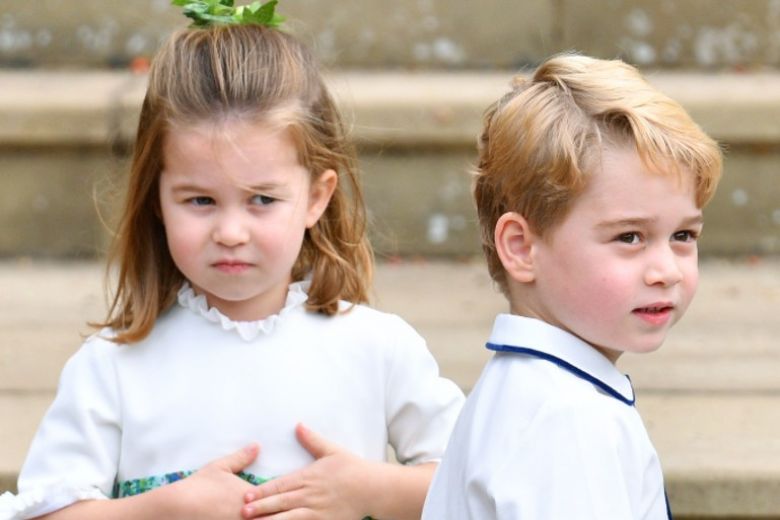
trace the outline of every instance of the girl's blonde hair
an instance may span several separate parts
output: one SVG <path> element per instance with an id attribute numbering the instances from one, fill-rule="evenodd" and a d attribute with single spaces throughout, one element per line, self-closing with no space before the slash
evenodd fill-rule
<path id="1" fill-rule="evenodd" d="M 339 299 L 358 304 L 367 301 L 373 266 L 373 256 L 366 235 L 366 216 L 353 148 L 346 136 L 341 117 L 325 85 L 319 66 L 309 50 L 293 37 L 281 31 L 257 25 L 230 25 L 198 29 L 186 29 L 173 34 L 160 50 L 152 65 L 148 89 L 142 106 L 125 205 L 109 256 L 109 269 L 116 265 L 116 290 L 111 296 L 107 320 L 94 326 L 114 328 L 117 343 L 133 343 L 147 337 L 159 315 L 173 304 L 184 279 L 169 253 L 159 205 L 159 180 L 163 165 L 163 141 L 174 126 L 239 119 L 250 123 L 283 125 L 292 134 L 301 162 L 315 178 L 330 168 L 339 174 L 339 183 L 321 219 L 306 232 L 301 252 L 291 273 L 295 282 L 312 273 L 307 308 L 331 316 L 338 311 Z"/>
<path id="2" fill-rule="evenodd" d="M 489 107 L 485 113 L 479 144 L 479 160 L 475 175 L 474 195 L 481 227 L 483 247 L 492 278 L 506 292 L 506 275 L 495 249 L 494 232 L 497 221 L 505 212 L 516 212 L 524 216 L 536 234 L 543 237 L 565 217 L 574 200 L 586 184 L 589 172 L 598 167 L 601 151 L 605 145 L 633 146 L 650 171 L 678 175 L 694 175 L 696 205 L 701 208 L 712 198 L 721 174 L 722 158 L 718 145 L 699 128 L 680 105 L 647 83 L 635 68 L 620 61 L 610 61 L 570 54 L 553 57 L 537 69 L 530 80 L 515 78 L 514 89 Z"/>

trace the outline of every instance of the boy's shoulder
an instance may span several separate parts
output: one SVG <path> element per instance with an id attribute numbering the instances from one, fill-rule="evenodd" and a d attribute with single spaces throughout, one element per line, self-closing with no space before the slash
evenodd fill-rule
<path id="1" fill-rule="evenodd" d="M 487 364 L 466 405 L 474 416 L 473 422 L 503 423 L 513 434 L 543 435 L 546 429 L 564 429 L 579 428 L 581 432 L 588 431 L 595 432 L 607 429 L 621 430 L 643 428 L 638 414 L 634 406 L 634 393 L 630 382 L 611 362 L 585 342 L 566 332 L 542 321 L 518 316 L 500 315 L 497 319 L 487 345 L 495 354 Z"/>
<path id="2" fill-rule="evenodd" d="M 535 389 L 544 394 L 580 396 L 587 398 L 608 398 L 629 406 L 633 405 L 635 397 L 630 380 L 605 356 L 594 347 L 572 333 L 539 319 L 501 313 L 496 319 L 486 347 L 495 352 L 491 370 L 504 375 L 494 377 L 517 379 L 531 391 Z"/>
<path id="3" fill-rule="evenodd" d="M 635 408 L 614 398 L 555 364 L 544 359 L 522 354 L 499 353 L 489 361 L 483 374 L 467 399 L 449 443 L 448 450 L 436 478 L 444 484 L 432 486 L 433 503 L 449 513 L 454 511 L 446 504 L 455 501 L 455 513 L 466 507 L 484 506 L 486 513 L 478 517 L 581 518 L 628 518 L 627 511 L 645 503 L 650 495 L 663 504 L 663 487 L 658 458 Z M 632 503 L 625 510 L 613 511 L 615 504 L 625 505 L 627 501 Z M 597 507 L 591 516 L 579 507 Z M 450 489 L 467 489 L 467 493 L 453 493 Z M 619 498 L 624 488 L 629 499 Z M 448 514 L 447 518 L 467 518 L 461 516 Z M 567 497 L 564 501 L 553 497 Z"/>
<path id="4" fill-rule="evenodd" d="M 476 398 L 494 402 L 497 407 L 506 408 L 507 413 L 512 409 L 520 411 L 530 421 L 543 419 L 552 421 L 556 418 L 577 417 L 579 421 L 610 422 L 637 413 L 633 405 L 617 399 L 597 386 L 589 379 L 577 374 L 553 361 L 533 355 L 498 352 L 488 363 L 473 393 Z"/>
<path id="5" fill-rule="evenodd" d="M 499 353 L 489 361 L 480 379 L 468 397 L 459 421 L 463 428 L 454 438 L 463 446 L 482 446 L 479 452 L 470 454 L 482 461 L 471 460 L 477 467 L 492 468 L 504 465 L 510 460 L 525 460 L 532 455 L 541 461 L 565 455 L 576 458 L 586 451 L 623 461 L 633 466 L 643 467 L 655 457 L 655 452 L 640 416 L 634 406 L 614 398 L 591 384 L 549 361 L 531 356 Z M 531 465 L 526 467 L 529 473 L 539 471 Z M 513 470 L 521 474 L 527 471 L 518 466 Z"/>

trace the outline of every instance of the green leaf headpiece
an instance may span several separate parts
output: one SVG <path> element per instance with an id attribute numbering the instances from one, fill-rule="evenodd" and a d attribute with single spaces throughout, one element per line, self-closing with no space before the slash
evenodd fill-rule
<path id="1" fill-rule="evenodd" d="M 262 25 L 270 27 L 278 27 L 285 19 L 274 12 L 278 0 L 271 0 L 265 3 L 255 1 L 248 5 L 234 7 L 234 0 L 172 0 L 172 5 L 183 7 L 183 14 L 194 21 L 189 27 L 205 27 L 219 25 L 230 25 L 253 24 Z"/>

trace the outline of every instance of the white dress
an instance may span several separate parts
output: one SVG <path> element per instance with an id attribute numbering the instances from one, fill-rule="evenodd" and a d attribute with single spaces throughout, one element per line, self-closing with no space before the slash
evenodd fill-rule
<path id="1" fill-rule="evenodd" d="M 279 314 L 258 322 L 233 322 L 186 286 L 179 292 L 178 303 L 160 318 L 148 338 L 137 344 L 120 346 L 103 338 L 110 330 L 91 337 L 65 365 L 55 399 L 38 429 L 20 474 L 17 497 L 7 493 L 0 497 L 0 519 L 35 517 L 81 500 L 131 495 L 182 478 L 203 465 L 254 441 L 260 444 L 263 452 L 242 476 L 255 483 L 300 469 L 313 459 L 296 441 L 293 428 L 299 422 L 365 459 L 386 460 L 388 442 L 401 463 L 414 464 L 439 460 L 464 398 L 455 384 L 438 376 L 438 367 L 421 337 L 399 317 L 357 305 L 349 313 L 328 317 L 305 311 L 307 281 L 291 284 L 285 306 Z"/>
<path id="2" fill-rule="evenodd" d="M 487 347 L 496 351 L 467 400 L 433 480 L 423 511 L 423 520 L 562 520 L 665 520 L 669 517 L 660 463 L 634 404 L 634 392 L 629 380 L 602 354 L 575 336 L 539 320 L 509 315 L 498 315 Z"/>

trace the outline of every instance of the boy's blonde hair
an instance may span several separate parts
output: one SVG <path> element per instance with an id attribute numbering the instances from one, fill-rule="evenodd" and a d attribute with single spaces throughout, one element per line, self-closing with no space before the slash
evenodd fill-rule
<path id="1" fill-rule="evenodd" d="M 109 266 L 116 265 L 117 283 L 106 321 L 95 326 L 110 326 L 117 332 L 116 343 L 138 342 L 148 335 L 159 315 L 173 304 L 178 290 L 184 281 L 169 252 L 159 206 L 159 180 L 163 165 L 163 144 L 167 134 L 176 127 L 238 119 L 245 122 L 281 127 L 289 130 L 297 147 L 300 162 L 315 178 L 330 168 L 338 173 L 339 182 L 326 210 L 315 226 L 307 230 L 301 252 L 292 272 L 293 280 L 302 280 L 307 273 L 313 274 L 307 305 L 310 310 L 329 315 L 336 314 L 340 299 L 359 304 L 367 300 L 373 266 L 373 257 L 366 235 L 366 216 L 353 148 L 347 137 L 338 111 L 326 87 L 317 62 L 307 48 L 293 37 L 279 30 L 257 25 L 229 25 L 185 30 L 173 34 L 160 50 L 153 63 L 140 117 L 125 205 L 109 258 Z"/>
<path id="2" fill-rule="evenodd" d="M 694 176 L 697 207 L 703 207 L 712 197 L 720 176 L 722 159 L 719 146 L 697 126 L 681 106 L 647 83 L 635 68 L 620 61 L 607 61 L 579 55 L 559 55 L 542 64 L 529 80 L 515 77 L 513 90 L 489 107 L 484 115 L 474 193 L 482 233 L 483 247 L 491 276 L 506 294 L 507 289 L 505 272 L 496 252 L 494 232 L 497 221 L 505 212 L 516 212 L 524 216 L 535 234 L 543 237 L 565 217 L 572 203 L 587 183 L 588 175 L 597 166 L 603 146 L 632 146 L 652 172 Z"/>

